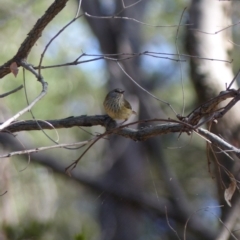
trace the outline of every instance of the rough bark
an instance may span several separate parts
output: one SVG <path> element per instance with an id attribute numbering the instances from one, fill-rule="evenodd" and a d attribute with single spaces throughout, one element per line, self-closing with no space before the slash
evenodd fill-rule
<path id="1" fill-rule="evenodd" d="M 1 66 L 0 67 L 0 78 L 2 78 L 6 75 L 10 73 L 10 67 L 11 63 L 15 62 L 19 65 L 18 66 L 22 65 L 20 63 L 21 61 L 26 59 L 32 48 L 36 42 L 41 36 L 43 31 L 45 28 L 52 20 L 65 6 L 68 1 L 69 0 L 56 0 L 47 10 L 43 16 L 39 19 L 31 30 L 28 34 L 28 37 L 22 42 L 21 46 L 15 56 Z"/>

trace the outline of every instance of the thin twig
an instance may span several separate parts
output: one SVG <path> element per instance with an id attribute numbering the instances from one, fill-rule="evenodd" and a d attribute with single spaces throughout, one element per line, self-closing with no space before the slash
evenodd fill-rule
<path id="1" fill-rule="evenodd" d="M 78 8 L 76 13 L 75 17 L 76 19 L 79 15 L 80 10 L 81 8 L 82 0 L 79 0 Z"/>
<path id="2" fill-rule="evenodd" d="M 0 126 L 0 130 L 2 130 L 8 126 L 14 121 L 26 112 L 30 110 L 33 106 L 45 96 L 47 92 L 47 86 L 48 86 L 47 82 L 44 81 L 42 77 L 38 75 L 36 71 L 32 68 L 32 66 L 23 61 L 21 63 L 23 67 L 27 69 L 31 72 L 37 77 L 38 81 L 40 81 L 42 85 L 42 90 L 38 97 L 36 97 L 34 101 L 25 108 L 6 121 L 2 124 Z"/>
<path id="3" fill-rule="evenodd" d="M 0 194 L 0 197 L 6 194 L 8 191 L 3 192 L 5 193 Z"/>
<path id="4" fill-rule="evenodd" d="M 23 88 L 23 85 L 20 85 L 20 86 L 6 93 L 0 95 L 0 98 L 3 98 L 7 96 L 20 90 Z"/>
<path id="5" fill-rule="evenodd" d="M 181 240 L 181 239 L 178 234 L 176 230 L 171 226 L 168 218 L 167 208 L 165 205 L 165 211 L 167 223 L 169 227 L 174 233 L 179 240 Z"/>
<path id="6" fill-rule="evenodd" d="M 230 90 L 231 87 L 234 82 L 237 78 L 240 72 L 240 68 L 237 73 L 227 88 L 227 90 Z"/>
<path id="7" fill-rule="evenodd" d="M 127 6 L 125 5 L 124 0 L 122 0 L 122 4 L 124 9 L 126 9 L 136 5 L 137 4 L 143 0 L 139 0 L 132 4 L 130 4 Z"/>
<path id="8" fill-rule="evenodd" d="M 108 16 L 95 16 L 88 14 L 90 13 L 85 12 L 85 16 L 92 18 L 101 19 L 119 19 L 133 21 L 137 23 L 151 27 L 160 28 L 167 27 L 165 28 L 174 27 L 179 27 L 179 25 L 155 25 L 145 23 L 138 20 L 134 18 L 125 17 L 115 16 L 114 15 Z M 183 24 L 185 25 L 180 25 L 182 27 L 188 26 L 193 24 Z"/>
<path id="9" fill-rule="evenodd" d="M 177 41 L 178 39 L 180 26 L 184 13 L 187 8 L 185 7 L 181 15 L 179 22 L 179 27 L 177 29 L 176 37 L 175 41 L 175 45 L 179 60 L 180 68 L 181 81 L 182 95 L 183 106 L 182 107 L 182 111 L 181 115 L 183 116 L 185 111 L 185 95 L 184 86 L 183 79 L 182 68 L 180 55 L 179 50 L 177 45 Z"/>
<path id="10" fill-rule="evenodd" d="M 227 29 L 240 24 L 240 21 L 237 21 L 239 22 L 230 25 L 219 30 L 215 32 L 207 32 L 197 29 L 191 29 L 191 28 L 188 30 L 195 31 L 205 34 L 211 35 L 215 35 L 225 30 L 227 30 Z"/>
<path id="11" fill-rule="evenodd" d="M 209 58 L 197 56 L 193 56 L 185 54 L 165 53 L 158 52 L 144 51 L 145 52 L 133 53 L 126 53 L 106 54 L 89 54 L 85 53 L 80 55 L 77 59 L 71 62 L 53 65 L 45 66 L 41 66 L 41 69 L 45 69 L 52 68 L 67 66 L 74 66 L 80 64 L 86 63 L 99 60 L 103 60 L 113 61 L 117 62 L 124 61 L 138 57 L 143 56 L 148 56 L 156 58 L 166 59 L 166 60 L 186 62 L 186 60 L 182 59 L 181 60 L 173 58 L 167 57 L 163 57 L 168 55 L 171 56 L 178 56 L 190 58 L 195 58 L 205 60 L 216 61 L 230 63 L 233 61 L 230 61 L 218 59 Z M 78 61 L 78 60 L 83 57 L 95 57 L 92 59 Z M 36 69 L 39 69 L 39 66 L 35 66 L 32 68 Z"/>
<path id="12" fill-rule="evenodd" d="M 67 143 L 61 144 L 44 147 L 41 147 L 32 149 L 17 151 L 16 151 L 9 153 L 0 155 L 0 158 L 6 158 L 11 157 L 15 155 L 21 155 L 26 154 L 35 153 L 46 150 L 59 148 L 63 148 L 71 146 L 80 146 L 82 147 L 89 143 L 89 141 L 81 141 L 83 142 Z"/>
<path id="13" fill-rule="evenodd" d="M 226 229 L 226 230 L 229 234 L 230 235 L 236 240 L 239 240 L 232 232 L 227 225 L 220 219 L 222 218 L 220 218 L 213 212 L 209 211 L 212 215 L 216 217 L 221 224 L 223 225 L 224 229 Z M 225 240 L 229 239 L 229 235 L 227 238 L 223 238 L 223 232 L 220 232 L 221 235 L 217 238 L 215 239 L 218 240 Z M 231 227 L 233 227 L 234 224 L 235 226 L 235 222 L 233 222 Z M 237 221 L 237 216 L 236 219 Z M 235 214 L 234 212 L 233 214 Z"/>
<path id="14" fill-rule="evenodd" d="M 31 115 L 33 120 L 37 122 L 36 123 L 39 127 L 45 136 L 53 142 L 57 144 L 58 144 L 59 139 L 59 135 L 57 131 L 51 124 L 46 121 L 41 120 L 37 120 L 34 115 L 32 111 L 33 110 L 29 110 L 29 111 Z M 38 121 L 42 121 L 46 123 L 47 124 L 53 128 L 51 129 L 54 129 L 57 135 L 57 140 L 52 139 L 42 128 Z M 25 96 L 27 104 L 28 106 L 29 104 L 29 102 L 27 93 L 26 84 L 25 73 L 25 69 L 23 69 L 23 74 L 24 88 Z"/>
<path id="15" fill-rule="evenodd" d="M 197 214 L 197 213 L 201 211 L 205 211 L 211 208 L 220 208 L 224 206 L 222 205 L 218 206 L 210 206 L 202 208 L 199 209 L 193 212 L 189 217 L 186 222 L 185 227 L 184 225 L 184 230 L 183 239 L 186 240 L 186 232 L 188 223 L 193 216 Z"/>
<path id="16" fill-rule="evenodd" d="M 176 111 L 175 111 L 171 105 L 172 104 L 170 104 L 167 102 L 158 98 L 152 94 L 144 88 L 133 79 L 123 68 L 119 62 L 116 63 L 118 64 L 120 68 L 127 77 L 135 84 L 141 89 L 155 99 L 165 104 L 170 107 L 170 109 L 175 113 L 173 114 L 177 115 Z"/>
<path id="17" fill-rule="evenodd" d="M 41 74 L 41 66 L 43 59 L 44 56 L 48 48 L 53 41 L 55 39 L 70 25 L 74 22 L 79 18 L 83 16 L 83 14 L 79 16 L 74 18 L 75 19 L 73 19 L 60 30 L 49 42 L 46 46 L 42 54 L 41 55 L 40 62 L 39 60 L 38 70 L 40 76 Z"/>

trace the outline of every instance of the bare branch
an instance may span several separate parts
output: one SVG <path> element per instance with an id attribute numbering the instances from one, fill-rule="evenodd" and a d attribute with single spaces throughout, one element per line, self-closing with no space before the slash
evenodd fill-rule
<path id="1" fill-rule="evenodd" d="M 208 139 L 214 145 L 219 147 L 223 149 L 232 151 L 234 153 L 240 158 L 240 149 L 239 149 L 228 143 L 224 140 L 213 133 L 209 132 L 209 131 L 202 128 L 199 128 L 197 132 L 201 135 Z"/>
<path id="2" fill-rule="evenodd" d="M 47 86 L 48 86 L 47 82 L 45 82 L 43 78 L 39 75 L 37 73 L 33 68 L 32 66 L 28 64 L 23 61 L 21 61 L 21 65 L 31 72 L 35 75 L 39 82 L 41 82 L 42 86 L 42 90 L 38 97 L 30 104 L 27 107 L 20 111 L 12 117 L 0 125 L 0 130 L 2 130 L 8 126 L 14 121 L 26 112 L 30 110 L 36 103 L 46 95 L 47 91 Z"/>
<path id="3" fill-rule="evenodd" d="M 23 85 L 20 85 L 20 86 L 6 93 L 0 95 L 0 98 L 3 98 L 7 96 L 20 90 L 23 88 Z"/>
<path id="4" fill-rule="evenodd" d="M 199 128 L 203 123 L 214 121 L 216 119 L 220 118 L 230 110 L 240 98 L 240 90 L 229 89 L 222 92 L 216 97 L 211 99 L 194 110 L 186 117 L 182 117 L 178 116 L 180 120 L 164 119 L 151 119 L 138 121 L 116 127 L 116 122 L 106 115 L 70 117 L 58 120 L 46 120 L 46 122 L 37 122 L 37 120 L 22 121 L 13 123 L 9 126 L 7 126 L 29 108 L 26 108 L 0 126 L 1 128 L 8 127 L 4 130 L 12 132 L 49 129 L 66 128 L 77 126 L 88 126 L 100 125 L 105 127 L 107 131 L 97 137 L 97 140 L 106 135 L 115 134 L 137 141 L 142 141 L 157 136 L 177 132 L 182 133 L 184 132 L 189 133 L 194 131 L 202 136 L 216 146 L 225 151 L 232 151 L 240 158 L 240 150 L 237 148 L 226 142 L 221 138 L 206 130 Z M 139 129 L 126 128 L 129 126 L 145 122 L 143 123 L 152 122 L 165 122 L 165 124 L 158 124 L 154 126 L 149 126 Z M 217 107 L 219 103 L 227 99 L 228 98 L 233 98 L 226 106 L 219 109 Z M 45 94 L 44 85 L 43 86 L 43 90 L 39 97 L 28 106 L 31 107 Z M 35 72 L 35 70 L 26 65 L 31 71 Z M 43 84 L 45 83 L 42 79 Z"/>
<path id="5" fill-rule="evenodd" d="M 79 0 L 78 7 L 75 17 L 76 19 L 78 17 L 80 12 L 82 1 L 83 0 Z"/>
<path id="6" fill-rule="evenodd" d="M 55 145 L 44 147 L 40 147 L 32 149 L 25 150 L 19 151 L 17 151 L 1 155 L 0 154 L 0 158 L 6 158 L 11 157 L 15 155 L 20 155 L 34 153 L 38 153 L 36 152 L 52 149 L 59 148 L 63 148 L 71 146 L 84 146 L 90 142 L 88 141 L 83 141 L 81 142 L 72 143 L 62 144 Z"/>
<path id="7" fill-rule="evenodd" d="M 52 20 L 65 6 L 68 1 L 69 0 L 55 0 L 55 1 L 47 10 L 43 16 L 39 19 L 31 30 L 27 35 L 27 37 L 23 42 L 18 50 L 18 51 L 14 57 L 0 67 L 0 78 L 2 78 L 6 75 L 10 73 L 10 64 L 15 61 L 20 67 L 20 62 L 21 60 L 26 59 L 29 53 L 36 42 L 41 36 L 42 33 L 45 28 Z"/>
<path id="8" fill-rule="evenodd" d="M 219 220 L 219 221 L 222 225 L 222 229 L 220 229 L 218 236 L 217 238 L 216 236 L 216 240 L 225 240 L 229 239 L 230 235 L 235 239 L 238 239 L 233 235 L 234 231 L 234 228 L 239 215 L 239 207 L 240 201 L 238 198 L 237 200 L 229 212 L 229 213 L 226 220 L 224 222 L 216 216 Z"/>
<path id="9" fill-rule="evenodd" d="M 217 111 L 217 107 L 219 103 L 229 98 L 238 98 L 239 92 L 238 90 L 232 89 L 228 89 L 230 90 L 223 91 L 219 93 L 219 95 L 209 100 L 201 105 L 190 113 L 186 118 L 186 122 L 187 122 L 192 125 L 197 125 L 202 118 L 205 117 L 209 116 L 215 112 Z"/>
<path id="10" fill-rule="evenodd" d="M 175 47 L 177 52 L 180 65 L 179 64 L 180 68 L 181 80 L 182 96 L 182 115 L 184 115 L 185 109 L 185 93 L 184 89 L 183 76 L 182 70 L 181 59 L 179 49 L 177 44 L 179 33 L 180 25 L 182 21 L 182 19 L 184 15 L 185 11 L 188 8 L 184 8 L 184 9 L 181 15 L 179 22 L 179 27 L 177 29 L 175 43 Z"/>
<path id="11" fill-rule="evenodd" d="M 184 240 L 188 239 L 186 237 L 187 227 L 190 221 L 193 217 L 193 216 L 202 211 L 209 211 L 209 209 L 220 208 L 224 206 L 221 205 L 219 206 L 210 206 L 198 209 L 199 210 L 194 211 L 191 215 L 187 220 L 184 228 L 183 238 Z"/>
<path id="12" fill-rule="evenodd" d="M 86 12 L 85 11 L 85 16 L 92 18 L 103 19 L 119 19 L 132 21 L 137 23 L 151 27 L 160 28 L 166 27 L 167 28 L 172 27 L 176 27 L 183 26 L 181 27 L 187 26 L 192 24 L 175 25 L 154 25 L 145 23 L 138 20 L 134 18 L 125 17 L 115 16 L 114 15 L 108 16 L 95 16 L 91 15 Z"/>
<path id="13" fill-rule="evenodd" d="M 199 29 L 190 29 L 188 30 L 195 31 L 205 34 L 210 35 L 215 35 L 219 33 L 235 26 L 240 24 L 240 21 L 239 21 L 235 23 L 225 27 L 215 32 L 209 32 L 203 31 Z"/>
<path id="14" fill-rule="evenodd" d="M 64 119 L 52 120 L 45 120 L 43 123 L 42 119 L 40 122 L 37 118 L 38 124 L 37 124 L 36 120 L 28 120 L 15 122 L 13 123 L 4 130 L 8 131 L 14 133 L 14 132 L 25 131 L 37 130 L 48 129 L 70 128 L 76 126 L 90 127 L 98 125 L 105 126 L 106 122 L 109 117 L 106 115 L 100 115 L 90 116 L 82 115 L 84 116 L 74 117 L 69 117 Z"/>
<path id="15" fill-rule="evenodd" d="M 56 64 L 57 65 L 41 66 L 41 69 L 45 69 L 52 68 L 67 66 L 73 66 L 81 64 L 99 60 L 105 60 L 119 62 L 129 60 L 137 57 L 144 56 L 148 56 L 156 58 L 164 59 L 166 60 L 186 62 L 186 60 L 184 59 L 180 59 L 165 56 L 179 56 L 189 58 L 194 58 L 206 60 L 216 61 L 229 63 L 233 62 L 226 60 L 209 58 L 205 57 L 193 56 L 185 54 L 181 54 L 165 53 L 157 52 L 143 51 L 145 52 L 133 53 L 126 53 L 106 54 L 90 54 L 84 53 L 79 57 L 75 60 L 71 62 Z M 79 61 L 80 57 L 81 59 L 83 57 L 94 57 L 91 59 Z M 39 69 L 39 66 L 35 66 L 32 68 L 36 69 Z"/>
<path id="16" fill-rule="evenodd" d="M 80 15 L 80 16 L 73 19 L 67 24 L 59 31 L 58 32 L 49 42 L 46 46 L 42 54 L 41 53 L 41 57 L 40 59 L 38 68 L 39 72 L 39 75 L 41 75 L 41 67 L 43 59 L 44 56 L 48 48 L 53 41 L 62 33 L 65 29 L 79 18 L 83 15 Z"/>
<path id="17" fill-rule="evenodd" d="M 127 124 L 119 127 L 116 131 L 111 132 L 113 133 L 131 139 L 135 141 L 144 141 L 150 138 L 166 134 L 180 132 L 186 132 L 195 131 L 209 141 L 214 145 L 219 147 L 227 151 L 231 151 L 240 157 L 240 150 L 232 145 L 225 141 L 221 138 L 205 129 L 201 128 L 196 129 L 196 130 L 186 123 L 173 120 L 159 119 L 151 119 L 149 120 L 145 120 L 140 122 L 155 122 L 164 121 L 169 123 L 164 124 L 160 124 L 153 126 L 148 126 L 144 128 L 138 129 L 126 128 L 126 126 L 132 125 L 138 123 L 139 121 Z M 70 117 L 65 119 L 53 120 L 48 120 L 45 122 L 38 122 L 38 125 L 35 120 L 21 121 L 13 123 L 4 130 L 14 133 L 15 132 L 21 131 L 40 130 L 44 129 L 63 128 L 68 128 L 76 126 L 81 126 L 90 127 L 95 125 L 99 125 L 104 126 L 111 129 L 114 128 L 116 123 L 110 119 L 107 115 L 97 115 L 95 116 L 88 116 Z M 41 127 L 40 129 L 39 124 Z"/>
<path id="18" fill-rule="evenodd" d="M 172 227 L 169 221 L 167 209 L 167 207 L 165 206 L 166 220 L 169 227 L 174 233 L 176 236 L 178 240 L 182 240 L 181 239 L 178 234 L 176 230 Z"/>
<path id="19" fill-rule="evenodd" d="M 118 65 L 125 75 L 136 85 L 145 92 L 155 99 L 165 104 L 172 110 L 175 115 L 177 115 L 176 111 L 175 111 L 171 105 L 172 104 L 170 104 L 167 102 L 158 98 L 152 94 L 144 88 L 131 77 L 123 68 L 119 62 L 117 62 Z"/>

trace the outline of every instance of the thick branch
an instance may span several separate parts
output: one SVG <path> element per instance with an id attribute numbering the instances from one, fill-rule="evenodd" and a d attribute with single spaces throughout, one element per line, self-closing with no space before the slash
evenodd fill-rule
<path id="1" fill-rule="evenodd" d="M 227 151 L 235 153 L 239 158 L 240 156 L 240 149 L 239 149 L 228 143 L 220 137 L 219 137 L 213 133 L 212 133 L 205 129 L 199 128 L 198 131 L 198 133 L 208 139 L 213 145 L 217 146 L 222 149 L 227 150 Z"/>
<path id="2" fill-rule="evenodd" d="M 185 124 L 175 123 L 170 122 L 166 124 L 161 124 L 153 126 L 150 126 L 136 130 L 131 128 L 123 128 L 121 125 L 118 129 L 114 130 L 112 129 L 116 126 L 116 122 L 112 120 L 106 115 L 87 116 L 83 115 L 78 117 L 71 117 L 63 119 L 53 120 L 47 120 L 43 121 L 38 119 L 38 123 L 34 120 L 21 121 L 13 123 L 8 127 L 4 129 L 12 133 L 22 131 L 40 130 L 44 129 L 63 128 L 69 128 L 77 126 L 88 127 L 99 125 L 106 127 L 107 129 L 111 131 L 115 134 L 120 135 L 124 137 L 129 138 L 135 141 L 142 141 L 146 140 L 151 137 L 157 136 L 169 133 L 180 132 L 185 132 L 189 131 L 189 128 L 187 129 Z M 153 120 L 157 122 L 157 119 Z"/>
<path id="3" fill-rule="evenodd" d="M 48 9 L 45 13 L 37 22 L 28 34 L 27 38 L 24 40 L 15 56 L 7 62 L 1 66 L 0 67 L 0 78 L 2 78 L 9 73 L 10 73 L 10 63 L 15 62 L 20 66 L 19 62 L 24 59 L 26 59 L 29 53 L 36 42 L 41 36 L 42 32 L 45 28 L 52 20 L 65 6 L 68 1 L 69 0 L 55 0 L 55 1 Z"/>
<path id="4" fill-rule="evenodd" d="M 230 110 L 240 98 L 240 91 L 233 89 L 227 89 L 226 91 L 222 91 L 218 96 L 209 100 L 201 105 L 193 111 L 186 117 L 179 117 L 179 121 L 165 119 L 160 119 L 144 120 L 140 122 L 150 122 L 148 121 L 157 122 L 169 122 L 166 124 L 164 124 L 146 127 L 138 130 L 127 128 L 123 128 L 124 126 L 119 127 L 119 130 L 113 132 L 136 141 L 142 141 L 147 139 L 147 138 L 172 132 L 188 132 L 196 129 L 203 124 L 199 121 L 203 119 L 204 122 L 211 121 L 220 118 Z M 55 120 L 50 120 L 40 121 L 32 120 L 17 122 L 14 123 L 5 130 L 13 133 L 14 132 L 36 130 L 59 128 L 68 128 L 76 126 L 84 126 L 89 127 L 99 125 L 106 127 L 107 130 L 110 130 L 116 127 L 116 122 L 112 120 L 107 115 L 103 115 L 89 116 L 84 115 L 77 117 L 71 117 L 63 119 Z M 226 100 L 228 98 L 233 98 L 230 103 L 220 109 L 217 109 L 218 104 Z M 131 123 L 126 125 L 132 125 Z"/>
<path id="5" fill-rule="evenodd" d="M 173 133 L 177 133 L 187 132 L 188 134 L 194 130 L 207 139 L 214 145 L 219 147 L 224 150 L 229 150 L 234 153 L 239 157 L 240 155 L 240 150 L 227 142 L 221 138 L 205 129 L 201 128 L 196 129 L 189 127 L 183 123 L 175 123 L 170 120 L 165 120 L 169 123 L 148 126 L 143 128 L 137 129 L 130 128 L 122 126 L 116 127 L 116 122 L 112 120 L 106 115 L 87 116 L 83 115 L 78 117 L 70 117 L 63 119 L 41 121 L 43 120 L 31 120 L 15 122 L 3 130 L 12 133 L 22 131 L 27 131 L 47 129 L 69 128 L 78 126 L 85 127 L 90 127 L 100 125 L 106 128 L 109 132 L 109 134 L 116 134 L 124 137 L 129 138 L 135 141 L 144 141 L 150 138 L 158 136 L 165 134 Z M 163 121 L 163 119 L 153 119 L 154 122 Z M 147 119 L 146 122 L 150 122 Z"/>
<path id="6" fill-rule="evenodd" d="M 83 116 L 75 117 L 69 117 L 64 119 L 52 120 L 43 120 L 45 121 L 39 120 L 31 120 L 14 122 L 8 127 L 4 130 L 14 133 L 15 132 L 24 131 L 39 130 L 46 129 L 50 129 L 57 128 L 55 129 L 64 128 L 70 128 L 76 126 L 82 126 L 89 127 L 99 125 L 105 126 L 105 121 L 110 118 L 106 115 L 101 115 L 91 116 L 81 115 Z"/>

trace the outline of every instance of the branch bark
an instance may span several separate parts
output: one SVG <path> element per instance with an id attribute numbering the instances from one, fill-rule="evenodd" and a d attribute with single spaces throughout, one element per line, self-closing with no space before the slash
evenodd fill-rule
<path id="1" fill-rule="evenodd" d="M 42 33 L 45 28 L 52 20 L 65 6 L 68 1 L 69 0 L 55 0 L 55 1 L 47 10 L 43 16 L 39 19 L 31 30 L 27 35 L 27 37 L 23 42 L 18 50 L 18 51 L 14 57 L 5 63 L 1 66 L 0 67 L 0 78 L 2 78 L 6 75 L 10 73 L 10 66 L 12 62 L 16 62 L 18 66 L 22 65 L 19 62 L 27 58 L 32 48 L 36 42 L 41 36 Z"/>

